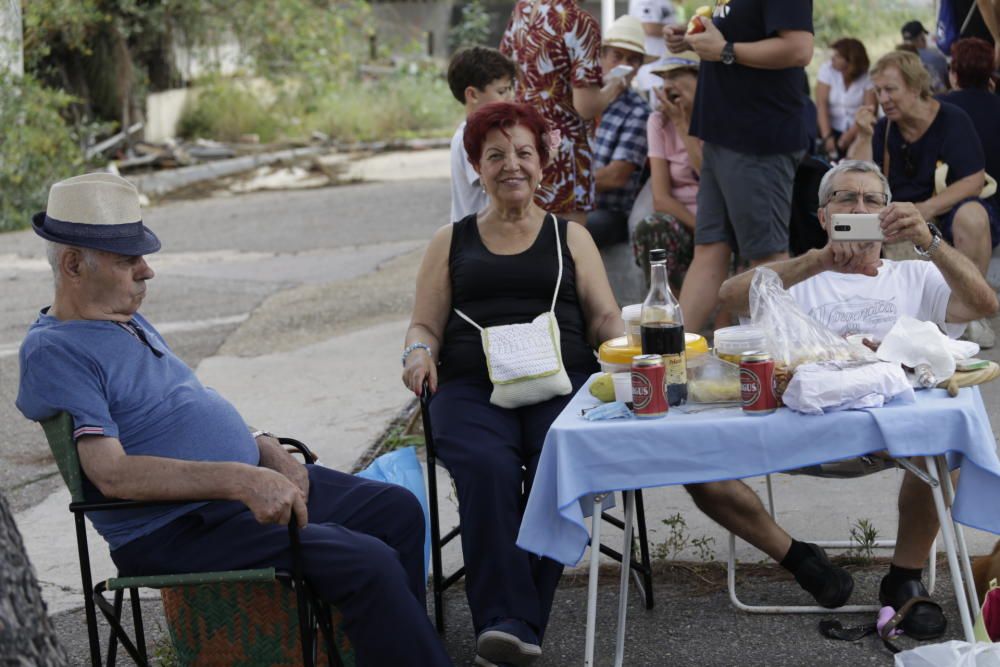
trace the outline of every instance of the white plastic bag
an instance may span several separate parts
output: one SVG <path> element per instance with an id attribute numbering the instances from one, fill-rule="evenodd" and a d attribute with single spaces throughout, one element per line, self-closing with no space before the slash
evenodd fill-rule
<path id="1" fill-rule="evenodd" d="M 852 345 L 806 313 L 784 288 L 780 277 L 771 269 L 758 266 L 752 279 L 749 296 L 751 316 L 753 325 L 763 330 L 767 340 L 768 349 L 776 365 L 794 369 L 801 364 L 832 360 L 876 361 L 875 354 L 862 346 Z"/>
<path id="2" fill-rule="evenodd" d="M 818 414 L 837 410 L 879 407 L 896 396 L 910 403 L 915 400 L 913 390 L 899 364 L 880 362 L 832 362 L 804 364 L 798 367 L 783 395 L 783 402 L 788 407 L 804 414 Z"/>
<path id="3" fill-rule="evenodd" d="M 942 643 L 922 645 L 910 650 L 900 652 L 895 655 L 895 667 L 1000 667 L 1000 644 L 970 643 L 963 641 L 954 640 Z"/>

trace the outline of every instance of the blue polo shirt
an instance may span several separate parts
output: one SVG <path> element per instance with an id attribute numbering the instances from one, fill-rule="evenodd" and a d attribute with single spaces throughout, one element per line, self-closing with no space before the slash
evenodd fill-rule
<path id="1" fill-rule="evenodd" d="M 138 313 L 128 325 L 110 321 L 80 320 L 61 321 L 47 314 L 46 307 L 29 330 L 20 348 L 20 383 L 16 406 L 28 419 L 39 421 L 64 411 L 73 416 L 75 440 L 87 436 L 116 437 L 128 455 L 144 455 L 195 461 L 237 462 L 257 466 L 260 453 L 245 422 L 233 406 L 213 390 L 203 386 L 190 368 L 171 351 L 157 331 Z M 141 509 L 88 513 L 88 517 L 113 550 L 159 528 L 204 503 L 180 503 Z M 86 439 L 77 446 L 86 447 Z"/>

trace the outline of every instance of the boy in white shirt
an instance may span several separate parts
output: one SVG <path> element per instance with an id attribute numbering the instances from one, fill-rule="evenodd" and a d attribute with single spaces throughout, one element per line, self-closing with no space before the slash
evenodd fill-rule
<path id="1" fill-rule="evenodd" d="M 495 49 L 477 46 L 460 49 L 453 57 L 448 67 L 447 80 L 454 97 L 465 106 L 466 117 L 488 102 L 513 101 L 513 88 L 516 71 L 513 61 Z M 451 141 L 451 221 L 455 222 L 484 208 L 489 200 L 479 181 L 479 177 L 469 161 L 464 145 L 464 131 L 467 122 L 463 121 L 458 127 Z"/>

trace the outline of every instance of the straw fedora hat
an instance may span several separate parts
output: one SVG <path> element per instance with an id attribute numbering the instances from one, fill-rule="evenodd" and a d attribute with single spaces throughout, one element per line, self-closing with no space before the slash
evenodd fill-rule
<path id="1" fill-rule="evenodd" d="M 700 65 L 700 57 L 693 51 L 686 51 L 676 54 L 668 53 L 650 67 L 649 71 L 654 74 L 661 76 L 670 71 L 682 68 L 698 69 Z"/>
<path id="2" fill-rule="evenodd" d="M 142 223 L 138 191 L 130 182 L 119 176 L 103 173 L 93 173 L 67 179 L 56 183 L 50 189 L 46 210 L 33 216 L 33 230 L 41 237 L 53 242 L 132 256 L 149 254 L 159 250 L 161 245 L 156 235 Z"/>
<path id="3" fill-rule="evenodd" d="M 647 54 L 645 47 L 645 34 L 640 20 L 634 16 L 624 15 L 615 20 L 608 29 L 602 41 L 602 46 L 614 47 L 640 54 L 644 56 L 644 63 L 649 63 L 656 60 L 656 56 Z"/>

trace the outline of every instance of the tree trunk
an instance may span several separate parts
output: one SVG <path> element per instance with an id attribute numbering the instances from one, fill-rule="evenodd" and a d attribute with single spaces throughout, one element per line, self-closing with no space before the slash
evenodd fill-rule
<path id="1" fill-rule="evenodd" d="M 12 667 L 49 667 L 69 665 L 68 657 L 56 637 L 44 604 L 34 571 L 25 552 L 21 536 L 14 521 L 5 497 L 0 492 L 0 664 Z"/>

